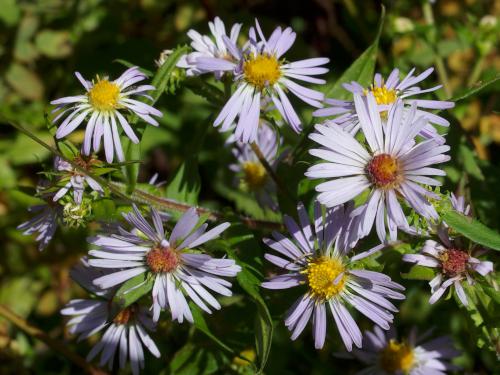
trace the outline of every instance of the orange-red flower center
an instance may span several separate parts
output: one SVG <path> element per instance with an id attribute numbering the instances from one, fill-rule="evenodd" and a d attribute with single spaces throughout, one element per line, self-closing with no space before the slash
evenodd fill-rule
<path id="1" fill-rule="evenodd" d="M 177 251 L 170 247 L 157 247 L 150 250 L 146 256 L 146 262 L 150 269 L 154 273 L 166 273 L 174 271 L 180 263 L 180 257 Z"/>
<path id="2" fill-rule="evenodd" d="M 134 319 L 136 312 L 136 305 L 132 305 L 122 310 L 117 314 L 113 320 L 114 323 L 119 325 L 123 325 L 128 323 L 131 319 Z"/>
<path id="3" fill-rule="evenodd" d="M 469 258 L 469 254 L 461 249 L 448 249 L 442 253 L 440 257 L 442 264 L 442 269 L 445 274 L 451 277 L 464 273 L 466 271 Z"/>
<path id="4" fill-rule="evenodd" d="M 398 183 L 400 177 L 399 168 L 399 164 L 397 159 L 388 154 L 380 154 L 373 157 L 366 167 L 367 172 L 372 183 L 379 187 L 383 188 L 392 187 Z"/>

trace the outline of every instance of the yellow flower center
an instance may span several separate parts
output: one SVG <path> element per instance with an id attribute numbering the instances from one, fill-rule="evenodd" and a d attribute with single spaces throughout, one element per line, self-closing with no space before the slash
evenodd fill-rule
<path id="1" fill-rule="evenodd" d="M 339 294 L 344 288 L 345 283 L 347 279 L 347 275 L 345 272 L 345 268 L 341 260 L 336 258 L 320 257 L 310 262 L 304 272 L 307 276 L 307 282 L 312 295 L 319 300 L 327 300 Z"/>
<path id="2" fill-rule="evenodd" d="M 402 176 L 400 172 L 399 164 L 397 159 L 388 154 L 380 154 L 373 157 L 366 167 L 366 171 L 370 179 L 373 184 L 380 188 L 393 188 L 399 183 Z"/>
<path id="3" fill-rule="evenodd" d="M 413 348 L 406 343 L 405 342 L 399 343 L 395 340 L 391 339 L 386 347 L 382 351 L 380 357 L 380 365 L 382 369 L 391 374 L 394 374 L 399 371 L 406 374 L 411 370 L 414 365 L 415 356 L 414 355 Z"/>
<path id="4" fill-rule="evenodd" d="M 246 60 L 243 64 L 243 71 L 245 80 L 260 90 L 267 86 L 275 84 L 281 76 L 280 64 L 274 56 L 258 54 L 259 55 L 251 55 L 250 59 Z"/>
<path id="5" fill-rule="evenodd" d="M 396 90 L 392 89 L 386 89 L 388 88 L 384 85 L 381 87 L 375 87 L 372 85 L 370 89 L 370 90 L 365 90 L 365 95 L 370 91 L 372 92 L 377 103 L 377 104 L 382 105 L 388 105 L 394 103 L 397 99 L 397 94 Z"/>
<path id="6" fill-rule="evenodd" d="M 267 179 L 267 173 L 263 165 L 259 162 L 248 161 L 243 164 L 244 180 L 246 184 L 250 190 L 259 190 L 264 187 Z"/>
<path id="7" fill-rule="evenodd" d="M 110 111 L 116 108 L 118 105 L 120 90 L 119 86 L 116 84 L 108 81 L 107 79 L 101 80 L 98 77 L 98 81 L 93 86 L 88 93 L 89 101 L 92 106 L 96 109 L 100 111 Z"/>

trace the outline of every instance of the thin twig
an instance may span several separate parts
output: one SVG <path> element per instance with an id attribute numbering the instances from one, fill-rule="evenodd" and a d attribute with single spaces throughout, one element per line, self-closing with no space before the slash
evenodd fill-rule
<path id="1" fill-rule="evenodd" d="M 43 342 L 53 350 L 83 369 L 87 373 L 94 375 L 106 375 L 108 373 L 86 362 L 86 360 L 82 357 L 68 349 L 66 344 L 50 337 L 43 331 L 37 327 L 32 325 L 9 309 L 4 305 L 0 305 L 0 315 L 17 327 L 29 335 Z"/>
<path id="2" fill-rule="evenodd" d="M 250 144 L 253 151 L 266 171 L 276 184 L 279 190 L 283 193 L 293 202 L 294 200 L 292 195 L 286 186 L 275 172 L 267 160 L 259 147 L 255 141 Z"/>

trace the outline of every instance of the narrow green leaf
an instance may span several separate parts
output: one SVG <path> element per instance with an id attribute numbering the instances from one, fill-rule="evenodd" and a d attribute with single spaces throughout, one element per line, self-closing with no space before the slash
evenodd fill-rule
<path id="1" fill-rule="evenodd" d="M 237 280 L 240 286 L 255 300 L 257 307 L 257 314 L 255 324 L 255 334 L 257 354 L 260 362 L 258 372 L 260 375 L 263 371 L 267 362 L 271 348 L 273 332 L 273 325 L 271 316 L 266 304 L 260 293 L 260 286 L 261 282 L 244 262 L 238 259 L 233 250 L 229 246 L 226 250 L 231 258 L 235 259 L 242 269 L 237 276 Z"/>
<path id="2" fill-rule="evenodd" d="M 499 81 L 500 79 L 500 75 L 498 75 L 493 78 L 485 82 L 479 82 L 473 87 L 457 95 L 450 99 L 451 101 L 456 102 L 461 101 L 470 97 L 476 94 L 484 89 L 489 86 Z"/>
<path id="3" fill-rule="evenodd" d="M 154 76 L 151 83 L 156 89 L 152 94 L 153 102 L 148 104 L 153 105 L 158 100 L 165 91 L 169 81 L 171 73 L 176 66 L 178 60 L 182 56 L 189 50 L 189 47 L 184 46 L 176 49 L 174 51 L 167 59 L 164 64 L 160 67 Z M 142 160 L 140 142 L 136 145 L 124 136 L 122 142 L 126 158 L 126 160 Z M 124 167 L 124 172 L 127 179 L 128 193 L 132 192 L 136 185 L 139 172 L 139 164 L 135 163 Z M 134 128 L 139 139 L 141 139 L 145 128 L 143 124 Z M 129 121 L 132 125 L 138 122 L 138 116 L 135 116 Z"/>
<path id="4" fill-rule="evenodd" d="M 500 234 L 497 232 L 487 227 L 477 220 L 463 215 L 450 209 L 442 214 L 442 219 L 453 229 L 476 243 L 495 250 L 500 250 Z"/>
<path id="5" fill-rule="evenodd" d="M 208 337 L 216 343 L 222 348 L 230 353 L 234 354 L 234 350 L 228 346 L 224 343 L 211 332 L 203 316 L 201 309 L 192 302 L 188 303 L 193 316 L 194 326 L 201 331 Z"/>
<path id="6" fill-rule="evenodd" d="M 417 280 L 431 280 L 433 279 L 435 275 L 435 271 L 431 268 L 418 265 L 413 265 L 415 266 L 411 267 L 410 271 L 406 273 L 401 273 L 401 277 L 404 279 Z"/>
<path id="7" fill-rule="evenodd" d="M 482 181 L 484 180 L 484 176 L 478 164 L 477 159 L 472 150 L 464 144 L 459 145 L 459 154 L 462 160 L 463 166 L 466 172 L 477 179 Z"/>
<path id="8" fill-rule="evenodd" d="M 116 305 L 116 309 L 115 314 L 132 304 L 140 298 L 150 292 L 153 287 L 154 282 L 154 278 L 148 276 L 144 273 L 133 278 L 124 283 L 118 290 L 114 296 L 113 301 Z"/>
<path id="9" fill-rule="evenodd" d="M 177 201 L 195 205 L 198 203 L 198 197 L 201 185 L 200 177 L 198 171 L 198 165 L 197 160 L 190 156 L 185 162 L 180 165 L 171 181 L 166 188 L 166 196 Z"/>

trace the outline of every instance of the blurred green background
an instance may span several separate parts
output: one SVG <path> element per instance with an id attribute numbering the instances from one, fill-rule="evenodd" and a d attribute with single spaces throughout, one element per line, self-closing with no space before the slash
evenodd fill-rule
<path id="1" fill-rule="evenodd" d="M 97 74 L 115 77 L 125 68 L 116 59 L 122 59 L 152 71 L 162 51 L 189 42 L 186 33 L 191 27 L 203 33 L 208 31 L 207 22 L 217 15 L 228 24 L 243 22 L 245 31 L 257 16 L 267 34 L 277 25 L 291 25 L 298 34 L 297 41 L 289 56 L 290 60 L 316 56 L 328 56 L 331 60 L 329 81 L 334 81 L 373 40 L 380 14 L 380 2 L 357 0 L 271 1 L 267 0 L 101 1 L 48 0 L 36 1 L 0 0 L 0 116 L 22 124 L 47 142 L 52 142 L 46 126 L 46 114 L 51 110 L 48 101 L 82 90 L 73 73 L 79 70 L 88 80 Z M 26 210 L 33 198 L 25 193 L 35 186 L 43 165 L 51 167 L 50 153 L 4 122 L 0 126 L 0 301 L 56 338 L 69 339 L 58 311 L 70 298 L 85 295 L 68 277 L 69 268 L 87 251 L 84 230 L 59 231 L 51 246 L 40 254 L 32 239 L 23 235 L 14 228 L 28 217 Z M 464 90 L 497 75 L 500 67 L 498 48 L 500 0 L 438 0 L 433 3 L 434 25 L 423 11 L 423 1 L 384 1 L 387 13 L 375 70 L 388 74 L 394 66 L 405 72 L 414 67 L 421 71 L 442 61 L 448 88 L 437 93 L 440 99 L 459 96 Z M 494 228 L 500 228 L 500 144 L 499 87 L 498 82 L 459 104 L 452 112 L 452 123 L 448 140 L 452 147 L 452 161 L 445 168 L 448 174 L 445 188 L 462 192 L 472 199 L 475 211 L 483 222 Z M 192 137 L 193 131 L 201 126 L 212 127 L 208 120 L 213 109 L 207 101 L 182 88 L 173 96 L 164 96 L 158 105 L 164 113 L 160 128 L 147 127 L 142 146 L 145 157 L 141 170 L 143 182 L 158 171 L 161 180 L 167 180 L 196 144 Z M 435 326 L 437 333 L 452 333 L 458 345 L 466 353 L 458 360 L 470 373 L 492 374 L 496 366 L 494 354 L 477 348 L 467 335 L 469 322 L 450 300 L 432 308 L 427 304 L 428 292 L 423 282 L 407 282 L 408 298 L 401 306 L 398 325 L 404 333 L 411 325 Z M 164 320 L 159 329 L 162 354 L 161 360 L 146 359 L 146 373 L 179 374 L 246 373 L 246 367 L 214 350 L 214 344 L 185 327 L 177 327 Z M 337 359 L 331 354 L 340 347 L 337 339 L 331 340 L 321 352 L 313 350 L 309 333 L 292 344 L 282 323 L 278 322 L 267 373 L 272 374 L 320 374 L 353 373 L 360 368 L 356 363 Z M 74 374 L 79 370 L 0 318 L 0 374 Z M 200 199 L 208 206 L 230 204 L 214 180 L 231 160 L 229 155 L 219 155 L 224 141 L 213 131 L 209 131 L 199 158 L 202 187 Z M 227 301 L 230 319 L 243 326 L 253 320 L 240 301 Z M 209 320 L 216 332 L 224 337 L 231 325 L 218 313 Z M 276 319 L 292 297 L 286 292 L 269 304 Z M 397 275 L 400 271 L 395 250 L 384 255 L 388 271 Z M 253 347 L 252 337 L 242 333 L 241 341 L 234 346 L 241 350 Z M 88 351 L 89 342 L 71 345 L 82 356 Z M 434 73 L 425 84 L 430 87 L 444 78 Z M 69 138 L 78 143 L 84 135 L 80 129 Z M 187 365 L 180 357 L 191 358 Z"/>

